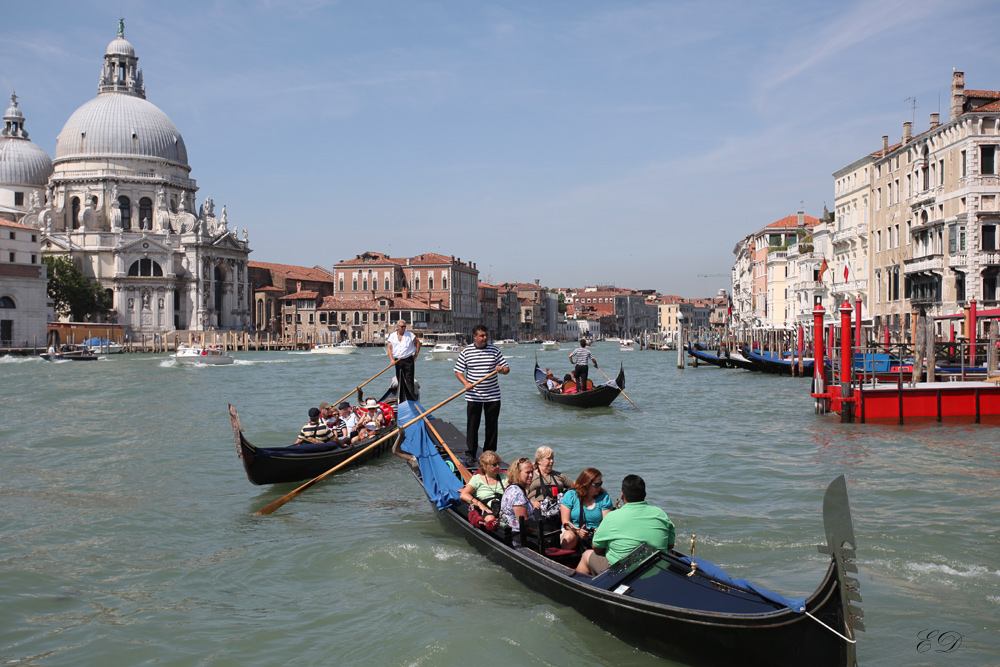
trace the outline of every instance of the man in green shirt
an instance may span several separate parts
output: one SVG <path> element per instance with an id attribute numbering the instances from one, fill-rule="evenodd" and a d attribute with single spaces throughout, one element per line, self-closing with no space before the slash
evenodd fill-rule
<path id="1" fill-rule="evenodd" d="M 622 507 L 605 515 L 593 538 L 593 548 L 585 551 L 576 570 L 587 575 L 596 575 L 626 556 L 643 543 L 661 551 L 673 548 L 675 540 L 675 527 L 662 509 L 649 505 L 645 501 L 646 493 L 644 480 L 637 475 L 627 475 L 622 482 L 622 497 L 625 503 Z"/>

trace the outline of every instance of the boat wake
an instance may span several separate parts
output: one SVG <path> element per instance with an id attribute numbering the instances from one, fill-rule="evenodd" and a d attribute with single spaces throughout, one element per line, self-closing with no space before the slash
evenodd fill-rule
<path id="1" fill-rule="evenodd" d="M 0 357 L 0 364 L 12 363 L 10 364 L 24 363 L 38 361 L 43 361 L 40 356 L 17 356 L 8 355 Z"/>

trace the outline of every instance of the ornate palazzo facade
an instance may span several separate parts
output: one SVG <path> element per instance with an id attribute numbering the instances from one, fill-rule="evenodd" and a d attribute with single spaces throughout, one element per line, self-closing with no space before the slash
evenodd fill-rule
<path id="1" fill-rule="evenodd" d="M 248 232 L 230 229 L 225 206 L 218 213 L 210 197 L 196 206 L 197 184 L 190 176 L 185 143 L 170 118 L 145 98 L 145 88 L 132 44 L 125 40 L 121 22 L 118 37 L 109 44 L 101 72 L 98 96 L 75 111 L 58 136 L 52 175 L 48 182 L 44 201 L 33 199 L 22 222 L 40 230 L 43 253 L 68 256 L 86 273 L 112 292 L 116 320 L 133 333 L 158 333 L 178 329 L 241 329 L 251 322 L 251 300 L 247 264 L 249 255 Z"/>

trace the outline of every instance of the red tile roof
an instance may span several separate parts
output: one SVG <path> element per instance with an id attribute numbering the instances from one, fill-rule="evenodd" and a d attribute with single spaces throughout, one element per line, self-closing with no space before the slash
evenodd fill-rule
<path id="1" fill-rule="evenodd" d="M 33 227 L 19 223 L 3 219 L 0 219 L 0 226 L 10 227 L 15 228 L 28 230 L 32 230 L 37 232 L 38 230 Z"/>
<path id="2" fill-rule="evenodd" d="M 777 228 L 798 228 L 798 218 L 797 214 L 787 216 L 766 226 L 764 229 Z M 805 227 L 811 227 L 820 223 L 819 219 L 808 215 L 804 215 L 804 223 Z"/>
<path id="3" fill-rule="evenodd" d="M 281 300 L 311 299 L 315 299 L 319 297 L 319 293 L 315 291 L 300 291 L 302 292 L 297 292 L 281 297 Z"/>
<path id="4" fill-rule="evenodd" d="M 285 291 L 280 288 L 273 286 L 265 286 L 267 287 L 262 287 L 256 290 L 258 292 L 278 292 L 280 293 Z"/>
<path id="5" fill-rule="evenodd" d="M 283 275 L 292 280 L 303 280 L 334 283 L 334 275 L 325 269 L 318 266 L 310 268 L 300 266 L 250 261 L 247 267 L 254 268 L 259 268 Z"/>
<path id="6" fill-rule="evenodd" d="M 966 99 L 972 98 L 983 99 L 993 99 L 1000 100 L 1000 91 L 980 90 L 972 90 L 966 89 L 964 92 Z"/>

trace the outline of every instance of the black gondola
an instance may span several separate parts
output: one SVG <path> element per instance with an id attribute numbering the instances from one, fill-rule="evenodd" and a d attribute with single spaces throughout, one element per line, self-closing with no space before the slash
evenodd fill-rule
<path id="1" fill-rule="evenodd" d="M 697 348 L 697 345 L 693 350 L 690 346 L 686 346 L 687 354 L 700 361 L 722 368 L 734 368 L 735 364 L 727 357 L 715 355 Z"/>
<path id="2" fill-rule="evenodd" d="M 691 559 L 677 552 L 660 552 L 643 545 L 600 575 L 589 577 L 575 572 L 572 561 L 565 565 L 546 555 L 555 553 L 527 535 L 537 536 L 537 523 L 513 538 L 508 530 L 487 531 L 468 522 L 467 508 L 443 482 L 460 483 L 448 472 L 436 451 L 428 450 L 426 431 L 410 428 L 402 448 L 417 458 L 410 468 L 419 483 L 424 474 L 435 477 L 424 488 L 437 511 L 438 518 L 448 531 L 461 536 L 488 558 L 508 570 L 526 586 L 576 610 L 623 641 L 642 650 L 692 665 L 797 665 L 850 667 L 856 664 L 855 631 L 864 631 L 858 581 L 846 575 L 857 570 L 853 562 L 856 544 L 844 476 L 837 477 L 827 488 L 823 505 L 824 526 L 828 541 L 818 549 L 832 558 L 820 586 L 807 598 L 786 601 L 745 581 L 731 579 L 711 564 L 696 558 L 698 568 L 692 568 Z M 438 430 L 453 449 L 465 443 L 462 434 L 450 426 Z"/>
<path id="3" fill-rule="evenodd" d="M 344 448 L 335 443 L 310 443 L 292 446 L 274 447 L 256 447 L 245 438 L 236 409 L 230 403 L 229 410 L 237 450 L 248 478 L 253 484 L 262 485 L 303 481 L 314 478 L 337 465 L 395 428 L 395 424 L 385 426 L 372 437 Z M 363 464 L 367 461 L 380 456 L 392 448 L 392 437 L 387 439 L 350 463 L 351 466 Z"/>
<path id="4" fill-rule="evenodd" d="M 534 377 L 537 388 L 545 400 L 564 405 L 584 408 L 607 407 L 615 400 L 624 388 L 625 384 L 625 374 L 622 366 L 613 384 L 609 383 L 597 385 L 592 389 L 579 393 L 562 394 L 548 390 L 545 383 L 546 373 L 539 368 L 536 360 L 534 372 Z"/>

